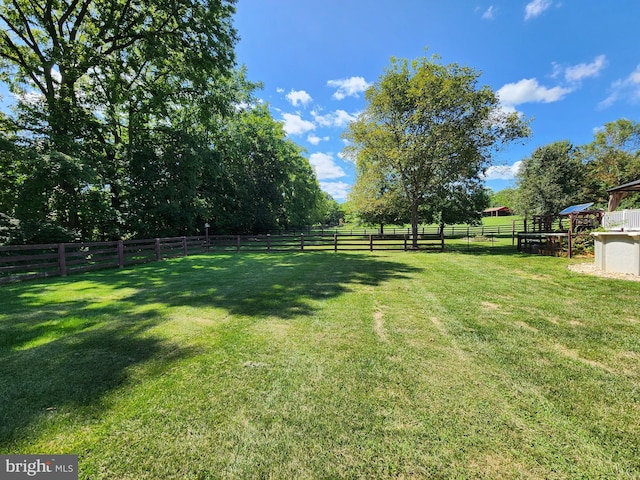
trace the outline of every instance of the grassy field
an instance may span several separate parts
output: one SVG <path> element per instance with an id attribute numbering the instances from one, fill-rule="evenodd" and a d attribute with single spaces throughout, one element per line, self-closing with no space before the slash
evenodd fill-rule
<path id="1" fill-rule="evenodd" d="M 78 453 L 81 479 L 358 478 L 640 478 L 640 283 L 585 276 L 567 270 L 567 259 L 515 255 L 509 247 L 442 253 L 361 253 L 257 254 L 194 256 L 132 268 L 0 287 L 0 453 Z"/>

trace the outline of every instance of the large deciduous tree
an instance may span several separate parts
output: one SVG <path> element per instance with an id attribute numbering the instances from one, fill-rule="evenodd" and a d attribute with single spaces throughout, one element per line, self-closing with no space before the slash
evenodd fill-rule
<path id="1" fill-rule="evenodd" d="M 413 246 L 417 249 L 418 227 L 422 212 L 431 211 L 427 205 L 445 207 L 447 198 L 453 191 L 474 189 L 482 173 L 490 163 L 492 152 L 503 144 L 528 134 L 527 124 L 515 113 L 506 113 L 500 109 L 498 98 L 490 87 L 478 85 L 479 72 L 456 64 L 443 65 L 437 58 L 423 58 L 411 61 L 392 59 L 391 65 L 374 85 L 366 93 L 367 105 L 356 121 L 351 123 L 345 135 L 350 142 L 347 152 L 360 168 L 356 182 L 365 181 L 371 185 L 389 183 L 389 190 L 394 192 L 393 198 L 401 196 L 404 210 L 409 214 L 412 226 Z M 370 171 L 381 177 L 376 182 L 367 177 Z"/>
<path id="2" fill-rule="evenodd" d="M 527 214 L 542 215 L 554 215 L 570 205 L 584 200 L 584 178 L 585 170 L 576 149 L 570 142 L 565 140 L 537 148 L 530 156 L 522 161 L 522 165 L 517 176 L 517 184 L 518 188 L 516 202 L 518 210 Z"/>
<path id="3" fill-rule="evenodd" d="M 154 135 L 149 133 L 174 123 L 174 113 L 185 105 L 200 104 L 200 119 L 231 106 L 220 79 L 229 77 L 234 64 L 235 30 L 231 27 L 234 0 L 86 0 L 56 1 L 7 0 L 0 3 L 0 75 L 20 100 L 14 121 L 22 131 L 21 141 L 31 148 L 34 175 L 25 179 L 26 185 L 39 190 L 39 206 L 32 201 L 33 209 L 55 222 L 86 237 L 95 224 L 96 205 L 106 210 L 104 218 L 117 222 L 126 208 L 123 187 L 128 175 L 125 171 L 137 144 L 148 144 Z"/>

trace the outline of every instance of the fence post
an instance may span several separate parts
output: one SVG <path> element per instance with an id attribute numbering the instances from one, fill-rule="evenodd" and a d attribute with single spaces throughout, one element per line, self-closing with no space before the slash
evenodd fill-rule
<path id="1" fill-rule="evenodd" d="M 369 235 L 370 251 L 373 251 L 373 235 Z"/>
<path id="2" fill-rule="evenodd" d="M 568 236 L 568 258 L 572 258 L 573 254 L 573 244 L 572 237 L 573 237 L 572 233 L 572 229 L 569 229 Z"/>
<path id="3" fill-rule="evenodd" d="M 118 260 L 118 264 L 119 268 L 123 268 L 124 266 L 124 245 L 122 240 L 118 240 L 117 249 Z"/>
<path id="4" fill-rule="evenodd" d="M 182 239 L 182 243 L 184 257 L 188 255 L 188 248 L 186 236 L 183 236 Z"/>
<path id="5" fill-rule="evenodd" d="M 161 253 L 160 240 L 159 238 L 155 238 L 155 246 L 156 260 L 159 261 L 162 259 Z"/>
<path id="6" fill-rule="evenodd" d="M 240 252 L 241 244 L 241 238 L 239 234 L 238 234 L 236 238 L 236 245 L 237 249 L 236 250 L 238 254 Z"/>
<path id="7" fill-rule="evenodd" d="M 270 240 L 270 234 L 267 234 L 267 252 L 270 252 L 271 251 Z"/>
<path id="8" fill-rule="evenodd" d="M 334 252 L 337 252 L 338 248 L 338 236 L 336 232 L 334 235 Z"/>
<path id="9" fill-rule="evenodd" d="M 406 252 L 407 248 L 407 239 L 408 235 L 406 234 L 404 234 L 404 249 Z"/>
<path id="10" fill-rule="evenodd" d="M 304 251 L 304 233 L 301 233 L 300 244 L 300 250 L 303 251 Z"/>
<path id="11" fill-rule="evenodd" d="M 58 257 L 59 271 L 61 276 L 66 276 L 67 274 L 66 263 L 65 248 L 65 244 L 61 242 L 58 246 Z"/>
<path id="12" fill-rule="evenodd" d="M 444 239 L 445 239 L 444 233 L 444 229 L 442 229 L 440 233 L 441 247 L 441 251 L 444 251 L 445 247 Z"/>
<path id="13" fill-rule="evenodd" d="M 515 220 L 512 220 L 512 246 L 514 245 L 515 237 Z"/>

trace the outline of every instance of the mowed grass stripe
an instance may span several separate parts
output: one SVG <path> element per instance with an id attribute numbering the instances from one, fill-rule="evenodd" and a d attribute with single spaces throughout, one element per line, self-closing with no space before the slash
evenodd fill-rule
<path id="1" fill-rule="evenodd" d="M 81 478 L 354 478 L 450 477 L 522 478 L 633 477 L 640 475 L 638 392 L 640 345 L 637 283 L 586 277 L 568 271 L 564 259 L 509 255 L 382 253 L 326 253 L 287 255 L 216 255 L 183 258 L 136 268 L 4 287 L 0 316 L 1 401 L 0 450 L 4 453 L 79 453 Z"/>

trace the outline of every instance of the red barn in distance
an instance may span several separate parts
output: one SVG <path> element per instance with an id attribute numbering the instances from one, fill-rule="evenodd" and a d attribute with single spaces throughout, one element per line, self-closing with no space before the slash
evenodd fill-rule
<path id="1" fill-rule="evenodd" d="M 507 207 L 503 206 L 498 206 L 500 207 L 494 207 L 486 209 L 483 212 L 483 216 L 508 216 L 512 215 L 512 214 L 511 210 Z"/>

